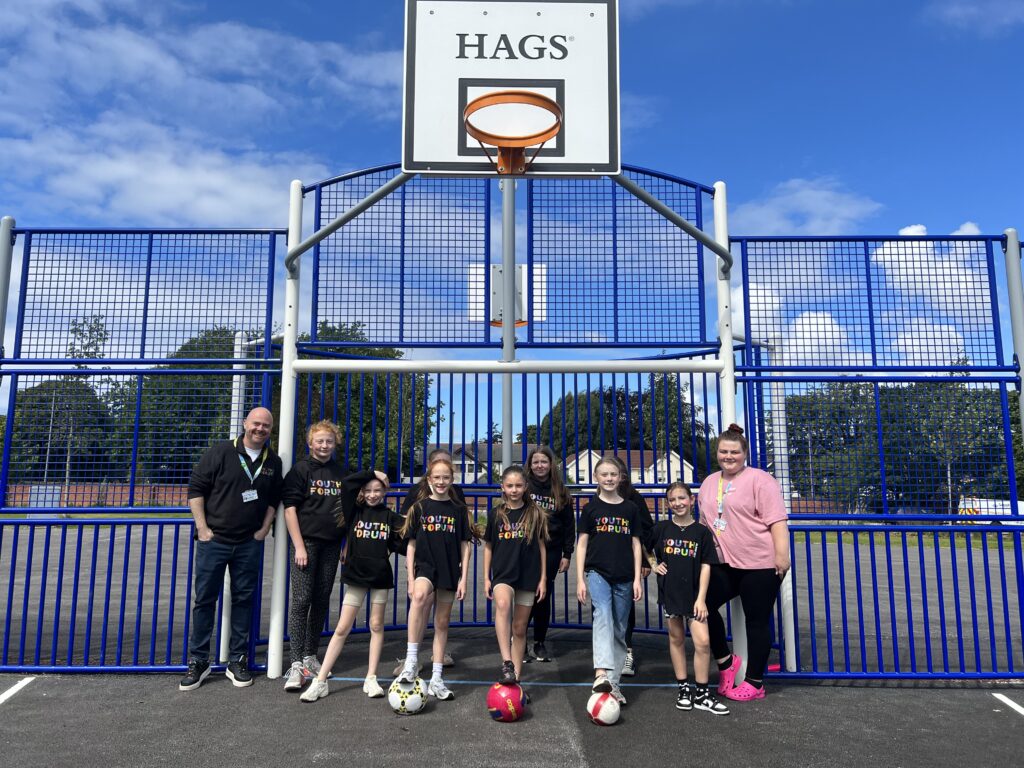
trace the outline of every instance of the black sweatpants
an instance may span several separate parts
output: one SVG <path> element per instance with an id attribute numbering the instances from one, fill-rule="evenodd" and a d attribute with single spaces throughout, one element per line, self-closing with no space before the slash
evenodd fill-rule
<path id="1" fill-rule="evenodd" d="M 719 608 L 735 597 L 739 597 L 744 611 L 748 654 L 746 673 L 747 677 L 756 680 L 762 680 L 766 668 L 771 644 L 771 632 L 770 627 L 775 601 L 782 583 L 773 569 L 739 569 L 726 565 L 711 565 L 711 575 L 706 600 L 711 651 L 715 659 L 726 657 L 731 652 L 726 639 L 726 631 L 724 621 L 719 612 Z"/>
<path id="2" fill-rule="evenodd" d="M 330 604 L 330 599 L 339 565 L 341 543 L 309 539 L 304 539 L 307 556 L 307 566 L 303 569 L 298 568 L 294 561 L 294 547 L 289 547 L 291 562 L 290 574 L 291 592 L 289 611 L 289 631 L 292 662 L 302 661 L 303 657 L 316 655 Z"/>

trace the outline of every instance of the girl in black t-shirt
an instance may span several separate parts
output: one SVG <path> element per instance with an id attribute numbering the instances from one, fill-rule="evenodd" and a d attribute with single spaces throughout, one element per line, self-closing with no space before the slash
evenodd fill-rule
<path id="1" fill-rule="evenodd" d="M 584 507 L 578 524 L 579 536 L 577 546 L 577 596 L 580 603 L 586 603 L 589 595 L 593 608 L 592 642 L 595 678 L 592 688 L 594 692 L 611 692 L 620 704 L 627 703 L 619 687 L 619 681 L 626 654 L 625 634 L 630 604 L 643 598 L 640 572 L 641 554 L 639 512 L 635 504 L 619 496 L 620 471 L 617 464 L 608 458 L 602 458 L 595 467 L 594 474 L 599 487 L 598 495 Z"/>
<path id="2" fill-rule="evenodd" d="M 520 678 L 526 645 L 526 633 L 534 601 L 544 599 L 547 587 L 546 566 L 547 514 L 535 504 L 527 490 L 527 479 L 522 466 L 509 466 L 501 475 L 502 500 L 491 509 L 484 538 L 484 568 L 486 596 L 495 603 L 495 628 L 503 663 L 498 682 L 515 684 Z"/>
<path id="3" fill-rule="evenodd" d="M 549 662 L 552 658 L 545 643 L 553 609 L 551 605 L 556 575 L 568 572 L 576 538 L 576 522 L 573 500 L 562 480 L 560 467 L 553 451 L 548 446 L 539 446 L 530 453 L 524 466 L 530 495 L 538 506 L 546 513 L 548 524 L 548 539 L 546 543 L 546 594 L 535 602 L 531 614 L 533 625 L 533 646 L 525 661 Z"/>
<path id="4" fill-rule="evenodd" d="M 388 484 L 387 474 L 368 470 L 345 477 L 342 497 L 335 508 L 339 526 L 348 530 L 343 558 L 345 565 L 342 580 L 346 586 L 339 621 L 327 648 L 317 676 L 299 698 L 310 703 L 328 695 L 328 680 L 333 666 L 339 657 L 365 599 L 370 596 L 370 634 L 368 671 L 362 690 L 371 698 L 382 697 L 385 693 L 377 681 L 376 674 L 384 642 L 383 625 L 388 595 L 394 584 L 391 555 L 399 549 L 401 543 L 400 528 L 403 520 L 384 502 Z"/>
<path id="5" fill-rule="evenodd" d="M 463 600 L 467 587 L 471 539 L 479 537 L 470 513 L 465 505 L 453 499 L 450 492 L 455 470 L 448 459 L 437 458 L 429 464 L 426 475 L 430 492 L 422 491 L 407 515 L 401 533 L 409 541 L 406 554 L 408 590 L 411 602 L 408 619 L 408 639 L 406 661 L 397 679 L 402 682 L 414 682 L 418 666 L 418 646 L 422 638 L 431 607 L 435 603 L 432 677 L 427 692 L 440 700 L 451 700 L 455 696 L 444 684 L 442 673 L 451 612 L 454 602 Z"/>
<path id="6" fill-rule="evenodd" d="M 658 575 L 659 597 L 669 624 L 669 648 L 672 665 L 678 684 L 676 707 L 681 710 L 702 709 L 717 715 L 729 715 L 729 709 L 713 697 L 708 689 L 710 646 L 707 622 L 708 609 L 705 601 L 711 574 L 711 566 L 719 562 L 710 529 L 695 522 L 692 513 L 694 501 L 688 485 L 676 481 L 667 488 L 666 497 L 672 516 L 655 524 L 647 540 L 647 547 L 654 552 L 657 562 L 654 572 Z M 694 645 L 695 690 L 687 681 L 685 646 L 685 630 L 688 625 Z"/>

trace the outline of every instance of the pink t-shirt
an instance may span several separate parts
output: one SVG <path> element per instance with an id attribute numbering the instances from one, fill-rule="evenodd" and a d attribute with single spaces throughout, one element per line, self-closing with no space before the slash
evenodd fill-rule
<path id="1" fill-rule="evenodd" d="M 769 526 L 788 518 L 779 484 L 769 473 L 756 468 L 746 467 L 737 476 L 722 485 L 722 519 L 725 525 L 724 530 L 717 530 L 714 524 L 718 517 L 718 491 L 721 472 L 713 473 L 703 481 L 698 494 L 699 521 L 712 530 L 721 562 L 741 569 L 757 569 L 774 568 L 774 548 Z"/>

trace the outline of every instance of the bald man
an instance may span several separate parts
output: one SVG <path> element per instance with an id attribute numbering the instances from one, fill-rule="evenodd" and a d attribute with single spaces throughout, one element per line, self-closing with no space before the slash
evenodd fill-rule
<path id="1" fill-rule="evenodd" d="M 252 685 L 247 656 L 253 596 L 259 578 L 263 543 L 270 530 L 280 498 L 282 483 L 282 462 L 267 444 L 274 424 L 272 414 L 266 408 L 254 408 L 243 421 L 244 433 L 235 440 L 216 443 L 205 452 L 193 470 L 189 483 L 188 500 L 195 524 L 194 596 L 188 672 L 180 682 L 179 690 L 188 691 L 198 688 L 210 673 L 210 646 L 217 602 L 223 587 L 225 569 L 229 569 L 231 580 L 230 654 L 226 674 L 236 688 Z"/>

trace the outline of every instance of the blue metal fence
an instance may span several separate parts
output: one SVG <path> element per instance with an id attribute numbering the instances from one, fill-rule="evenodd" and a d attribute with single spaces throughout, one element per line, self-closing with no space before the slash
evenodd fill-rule
<path id="1" fill-rule="evenodd" d="M 1017 368 L 1004 360 L 1000 305 L 1004 290 L 997 260 L 1001 237 L 736 238 L 745 340 L 738 347 L 739 403 L 751 436 L 751 461 L 779 477 L 792 513 L 794 648 L 784 648 L 781 607 L 776 628 L 780 658 L 791 652 L 798 677 L 1009 677 L 1024 667 L 1021 536 L 1012 410 L 1019 388 Z M 281 407 L 273 341 L 275 269 L 282 231 L 19 230 L 23 264 L 16 347 L 0 374 L 10 386 L 0 487 L 0 572 L 6 576 L 2 669 L 179 669 L 185 660 L 191 592 L 191 523 L 184 505 L 188 471 L 207 445 L 232 433 L 248 406 Z M 714 353 L 714 299 L 702 248 L 606 180 L 537 180 L 523 186 L 529 324 L 519 337 L 525 354 L 697 357 Z M 416 179 L 323 242 L 313 254 L 309 331 L 299 341 L 303 356 L 400 356 L 430 346 L 468 357 L 501 342 L 489 322 L 492 222 L 497 216 L 493 181 Z M 620 454 L 657 517 L 664 512 L 659 490 L 677 478 L 696 484 L 714 468 L 714 436 L 721 430 L 719 381 L 714 374 L 521 374 L 512 378 L 517 461 L 538 443 L 553 446 L 582 506 L 598 455 Z M 330 417 L 343 429 L 339 457 L 345 464 L 384 468 L 402 490 L 417 479 L 430 448 L 447 447 L 478 518 L 494 498 L 502 376 L 395 375 L 302 376 L 295 404 L 299 426 Z M 398 166 L 384 166 L 307 187 L 319 227 L 395 174 Z M 629 167 L 629 177 L 700 226 L 713 190 L 666 174 Z M 554 626 L 585 626 L 571 571 L 556 584 Z M 491 621 L 478 579 L 456 619 L 470 625 Z M 653 591 L 638 609 L 638 630 L 663 630 Z M 264 600 L 254 617 L 253 656 L 266 641 L 269 618 Z M 404 626 L 407 604 L 399 588 L 386 615 L 389 628 Z"/>

